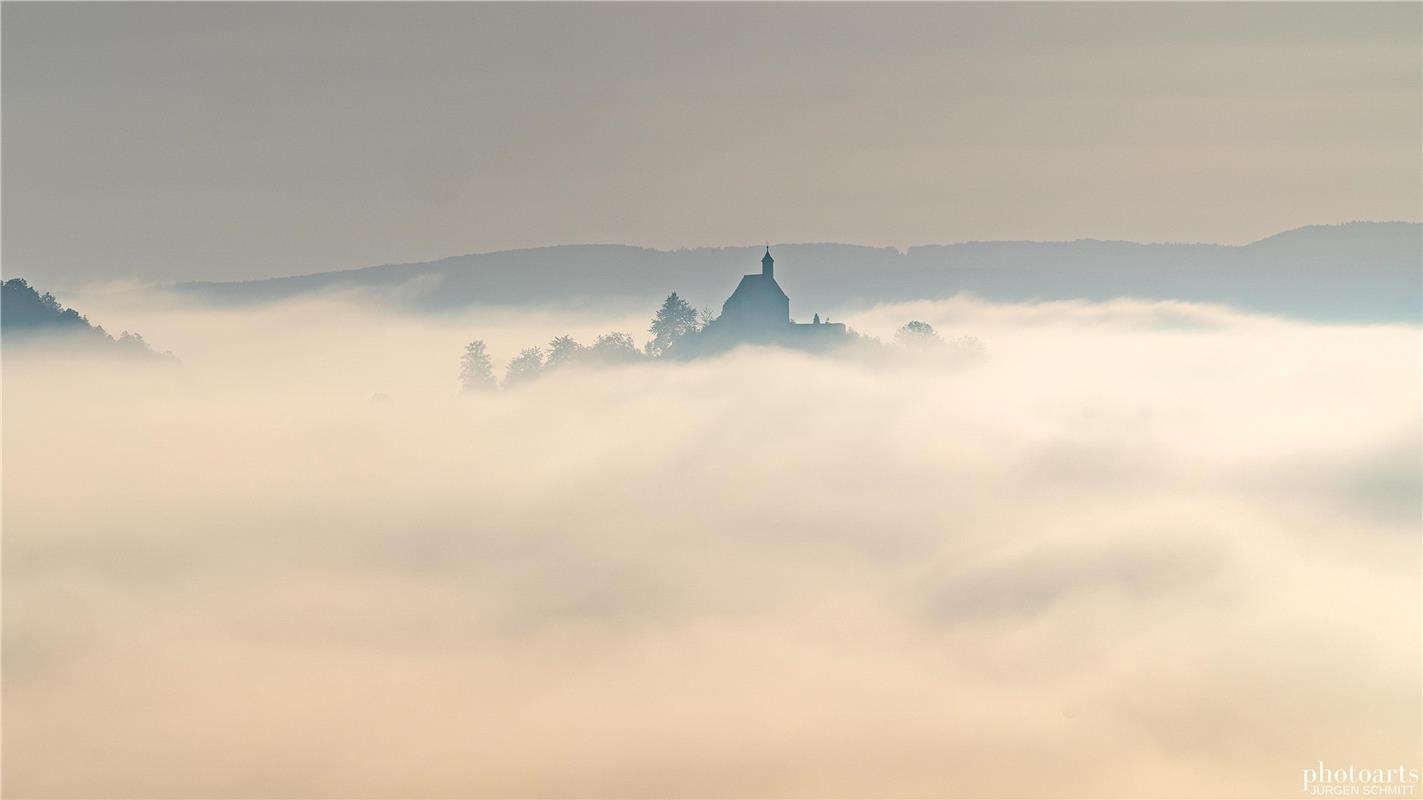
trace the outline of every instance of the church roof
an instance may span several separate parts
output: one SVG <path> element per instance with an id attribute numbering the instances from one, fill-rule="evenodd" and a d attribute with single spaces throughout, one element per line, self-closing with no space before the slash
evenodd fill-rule
<path id="1" fill-rule="evenodd" d="M 761 294 L 768 294 L 775 295 L 788 300 L 788 296 L 784 292 L 773 277 L 763 274 L 749 274 L 743 276 L 736 289 L 728 299 L 728 303 L 739 297 L 743 299 L 749 296 Z"/>

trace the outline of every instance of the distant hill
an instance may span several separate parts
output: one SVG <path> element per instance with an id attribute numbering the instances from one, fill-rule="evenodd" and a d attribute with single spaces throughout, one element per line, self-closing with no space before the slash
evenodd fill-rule
<path id="1" fill-rule="evenodd" d="M 14 277 L 0 285 L 0 333 L 6 346 L 43 341 L 94 348 L 108 353 L 146 358 L 174 358 L 170 353 L 159 354 L 144 341 L 141 335 L 125 331 L 116 339 L 107 334 L 102 327 L 93 325 L 75 309 L 63 307 L 50 293 L 41 294 L 24 279 Z"/>
<path id="2" fill-rule="evenodd" d="M 792 313 L 798 319 L 883 302 L 946 297 L 963 291 L 994 300 L 1145 298 L 1216 302 L 1254 311 L 1333 321 L 1419 321 L 1423 294 L 1423 225 L 1400 222 L 1357 222 L 1292 230 L 1243 246 L 1200 244 L 1150 244 L 1089 240 L 1066 242 L 975 242 L 915 247 L 907 251 L 838 244 L 772 245 L 779 281 L 792 300 Z M 517 305 L 537 303 L 572 305 L 647 306 L 675 289 L 695 305 L 718 309 L 742 275 L 757 271 L 760 247 L 703 248 L 667 251 L 619 245 L 574 245 L 463 255 L 426 263 L 397 264 L 293 277 L 226 283 L 183 283 L 171 290 L 222 304 L 269 302 L 327 290 L 367 290 L 375 300 L 416 310 L 435 311 L 477 304 Z"/>

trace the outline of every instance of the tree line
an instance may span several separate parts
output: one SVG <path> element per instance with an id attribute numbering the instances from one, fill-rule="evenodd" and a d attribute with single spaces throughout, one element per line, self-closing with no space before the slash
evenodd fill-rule
<path id="1" fill-rule="evenodd" d="M 545 345 L 525 348 L 506 363 L 502 380 L 496 377 L 494 360 L 483 340 L 474 340 L 467 344 L 461 357 L 458 378 L 464 392 L 479 392 L 514 387 L 528 382 L 547 372 L 575 364 L 614 365 L 659 359 L 665 356 L 681 338 L 704 329 L 714 320 L 709 311 L 696 309 L 673 291 L 657 311 L 647 331 L 653 337 L 640 349 L 632 336 L 620 331 L 599 335 L 591 345 L 583 345 L 569 335 L 556 336 Z M 913 320 L 900 327 L 895 336 L 895 343 L 908 349 L 925 349 L 946 344 L 928 322 Z M 971 350 L 982 350 L 982 344 L 971 337 L 962 337 L 954 342 L 955 346 Z"/>
<path id="2" fill-rule="evenodd" d="M 577 363 L 605 365 L 623 364 L 663 357 L 678 339 L 705 327 L 712 320 L 709 311 L 696 309 L 673 291 L 657 311 L 648 329 L 652 337 L 641 349 L 630 334 L 617 331 L 599 335 L 591 345 L 584 345 L 569 335 L 556 336 L 545 345 L 524 348 L 506 364 L 503 381 L 496 378 L 493 359 L 483 340 L 474 340 L 466 345 L 460 361 L 459 381 L 465 391 L 483 391 L 516 386 L 529 381 L 548 371 Z"/>
<path id="3" fill-rule="evenodd" d="M 86 316 L 74 309 L 63 305 L 49 292 L 41 293 L 22 278 L 12 278 L 0 284 L 0 333 L 6 343 L 30 340 L 38 336 L 63 336 L 67 341 L 95 348 L 95 352 L 103 352 L 140 358 L 156 357 L 176 362 L 176 358 L 170 352 L 158 353 L 137 333 L 124 330 L 115 338 L 101 326 L 91 323 Z"/>

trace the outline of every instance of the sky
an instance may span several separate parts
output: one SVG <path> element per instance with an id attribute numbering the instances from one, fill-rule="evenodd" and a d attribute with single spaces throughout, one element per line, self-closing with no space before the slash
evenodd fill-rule
<path id="1" fill-rule="evenodd" d="M 735 4 L 3 4 L 3 272 L 59 287 L 111 280 L 237 279 L 312 272 L 518 247 L 597 242 L 661 247 L 819 241 L 899 246 L 968 240 L 1089 238 L 1243 243 L 1306 224 L 1423 217 L 1419 142 L 1423 132 L 1423 7 L 1415 4 Z"/>

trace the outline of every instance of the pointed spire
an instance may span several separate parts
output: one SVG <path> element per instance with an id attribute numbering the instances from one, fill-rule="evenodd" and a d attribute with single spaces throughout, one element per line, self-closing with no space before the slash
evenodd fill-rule
<path id="1" fill-rule="evenodd" d="M 761 262 L 763 266 L 763 275 L 773 275 L 774 260 L 769 251 L 769 247 L 767 244 L 765 254 L 762 259 Z"/>

